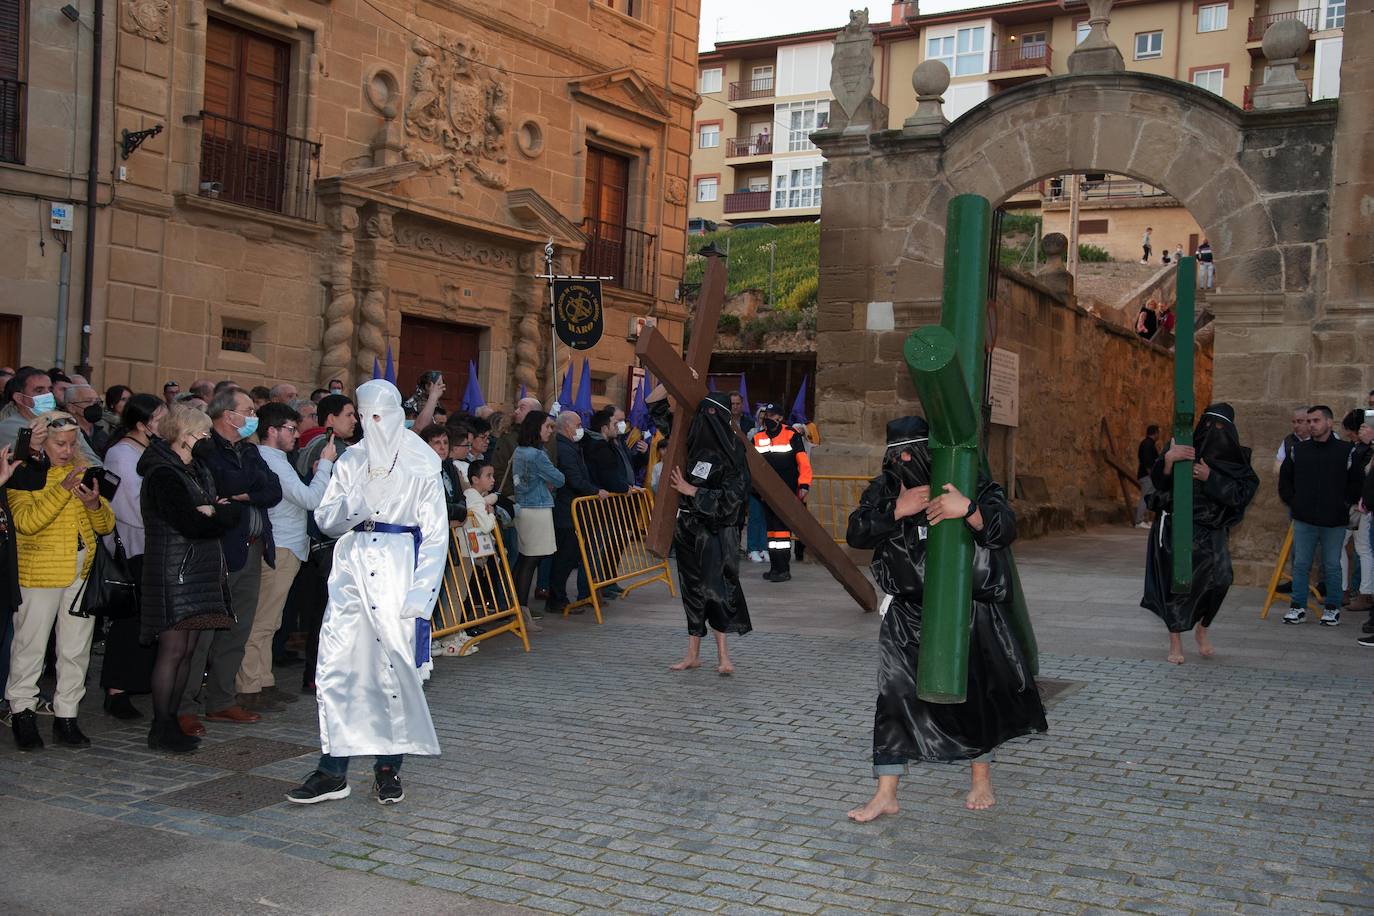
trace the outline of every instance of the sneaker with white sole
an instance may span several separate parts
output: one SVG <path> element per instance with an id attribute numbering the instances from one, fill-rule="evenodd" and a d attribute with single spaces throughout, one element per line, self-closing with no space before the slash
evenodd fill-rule
<path id="1" fill-rule="evenodd" d="M 404 794 L 398 774 L 392 767 L 387 766 L 375 769 L 375 779 L 374 788 L 377 800 L 381 804 L 386 805 L 397 804 L 404 800 Z"/>
<path id="2" fill-rule="evenodd" d="M 1323 626 L 1330 626 L 1332 627 L 1340 625 L 1340 612 L 1338 609 L 1328 608 L 1324 610 L 1319 622 Z"/>
<path id="3" fill-rule="evenodd" d="M 1294 607 L 1289 610 L 1287 614 L 1283 617 L 1284 624 L 1300 624 L 1305 622 L 1306 614 L 1306 610 L 1302 608 L 1298 608 Z"/>
<path id="4" fill-rule="evenodd" d="M 301 786 L 288 792 L 286 796 L 288 801 L 298 804 L 314 804 L 331 800 L 338 800 L 348 797 L 351 791 L 345 777 L 332 776 L 316 769 Z"/>
<path id="5" fill-rule="evenodd" d="M 1367 636 L 1363 636 L 1356 641 L 1360 646 L 1368 648 L 1374 648 L 1374 635 Z"/>

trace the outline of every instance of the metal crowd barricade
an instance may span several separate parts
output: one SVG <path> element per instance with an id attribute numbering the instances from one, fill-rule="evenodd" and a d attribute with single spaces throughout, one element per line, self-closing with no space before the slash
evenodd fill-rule
<path id="1" fill-rule="evenodd" d="M 811 512 L 837 543 L 845 543 L 849 515 L 858 505 L 863 492 L 871 480 L 867 477 L 840 475 L 814 475 L 807 503 Z"/>
<path id="2" fill-rule="evenodd" d="M 490 534 L 495 550 L 491 556 L 474 558 L 469 539 L 470 528 L 462 522 L 451 522 L 449 551 L 439 600 L 432 617 L 432 638 L 438 639 L 472 627 L 484 627 L 484 632 L 468 640 L 463 649 L 479 642 L 507 632 L 514 633 L 521 641 L 527 653 L 530 648 L 525 623 L 521 613 L 499 526 L 495 527 Z"/>
<path id="3" fill-rule="evenodd" d="M 591 604 L 598 624 L 603 621 L 600 603 L 600 590 L 612 584 L 624 584 L 625 592 L 659 581 L 665 582 L 672 597 L 676 594 L 667 560 L 658 560 L 648 550 L 644 540 L 652 509 L 652 499 L 647 489 L 600 498 L 592 496 L 576 498 L 572 505 L 574 527 L 585 573 L 590 587 L 590 597 L 570 604 L 564 611 L 565 617 L 572 609 Z"/>

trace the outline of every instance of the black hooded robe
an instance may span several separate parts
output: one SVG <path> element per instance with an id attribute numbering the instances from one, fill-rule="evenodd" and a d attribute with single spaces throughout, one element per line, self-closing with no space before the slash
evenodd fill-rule
<path id="1" fill-rule="evenodd" d="M 920 486 L 929 482 L 929 455 L 923 442 L 909 468 L 900 471 L 889 463 L 870 484 L 848 521 L 847 540 L 851 547 L 874 550 L 871 566 L 878 587 L 893 598 L 880 624 L 878 688 L 873 741 L 874 759 L 957 761 L 980 757 L 1010 739 L 1047 730 L 1044 708 L 1028 664 L 1008 622 L 1013 587 L 1005 551 L 1015 538 L 1015 517 L 999 484 L 980 477 L 976 499 L 984 524 L 983 531 L 972 531 L 975 544 L 967 700 L 958 704 L 935 704 L 919 699 L 916 690 L 928 524 L 925 513 L 896 521 L 893 514 L 902 486 Z"/>
<path id="2" fill-rule="evenodd" d="M 673 541 L 689 635 L 701 637 L 707 636 L 707 625 L 718 632 L 744 634 L 752 630 L 746 599 L 739 581 L 739 555 L 740 529 L 744 522 L 750 488 L 750 478 L 744 443 L 733 433 L 727 401 L 721 403 L 709 397 L 700 404 L 689 430 L 683 475 L 689 483 L 699 488 L 694 497 L 681 497 Z"/>
<path id="3" fill-rule="evenodd" d="M 1149 508 L 1158 512 L 1149 532 L 1142 606 L 1158 616 L 1172 633 L 1187 632 L 1199 624 L 1210 627 L 1233 582 L 1233 573 L 1229 548 L 1229 530 L 1240 522 L 1260 483 L 1250 463 L 1251 451 L 1241 446 L 1234 423 L 1234 412 L 1228 404 L 1209 405 L 1194 431 L 1193 444 L 1197 458 L 1206 462 L 1212 471 L 1207 481 L 1193 480 L 1193 582 L 1189 593 L 1171 595 L 1172 561 L 1172 474 L 1166 474 L 1162 455 L 1150 471 L 1156 492 L 1148 500 Z"/>

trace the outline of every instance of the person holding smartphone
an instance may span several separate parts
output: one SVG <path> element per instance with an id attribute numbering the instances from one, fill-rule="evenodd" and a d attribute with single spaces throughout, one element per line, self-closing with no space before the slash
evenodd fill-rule
<path id="1" fill-rule="evenodd" d="M 47 433 L 43 446 L 49 465 L 44 488 L 30 492 L 19 491 L 9 494 L 18 547 L 18 575 L 22 599 L 15 618 L 9 672 L 5 693 L 10 706 L 16 746 L 24 752 L 43 748 L 36 721 L 38 684 L 50 635 L 56 633 L 57 685 L 54 700 L 53 740 L 60 745 L 79 748 L 91 745 L 78 726 L 77 715 L 84 690 L 95 618 L 74 616 L 66 612 L 81 598 L 95 553 L 95 538 L 113 532 L 116 520 L 108 502 L 82 480 L 88 466 L 78 449 L 79 428 L 75 417 L 52 410 L 41 416 Z"/>

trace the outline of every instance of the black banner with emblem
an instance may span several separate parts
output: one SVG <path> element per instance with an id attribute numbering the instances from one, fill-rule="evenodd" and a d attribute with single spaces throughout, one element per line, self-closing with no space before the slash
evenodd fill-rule
<path id="1" fill-rule="evenodd" d="M 553 281 L 554 324 L 559 339 L 574 350 L 586 350 L 591 348 L 602 338 L 604 327 L 601 281 L 597 279 L 557 278 Z"/>

